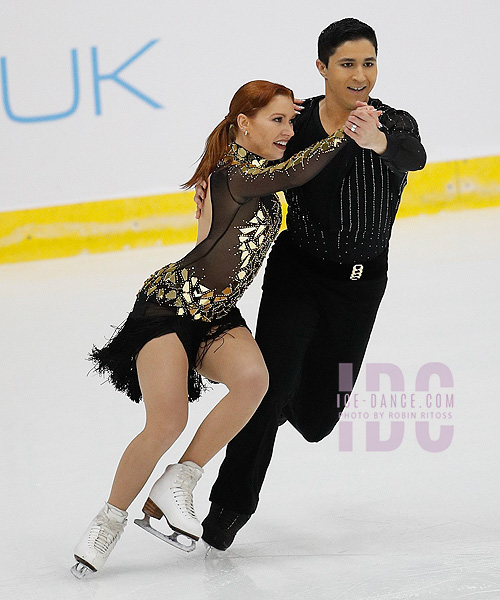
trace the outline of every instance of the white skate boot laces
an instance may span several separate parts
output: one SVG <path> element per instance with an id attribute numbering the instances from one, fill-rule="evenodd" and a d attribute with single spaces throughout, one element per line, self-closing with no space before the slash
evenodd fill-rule
<path id="1" fill-rule="evenodd" d="M 86 576 L 89 572 L 97 571 L 103 566 L 124 530 L 127 523 L 127 512 L 116 508 L 106 503 L 105 505 L 91 523 L 76 546 L 74 553 L 77 563 L 71 569 L 72 574 L 79 578 Z"/>
<path id="2" fill-rule="evenodd" d="M 197 520 L 193 503 L 193 490 L 197 481 L 191 472 L 187 469 L 183 468 L 174 481 L 173 496 L 180 510 L 187 516 L 196 520 Z"/>
<path id="3" fill-rule="evenodd" d="M 104 515 L 99 515 L 96 520 L 96 524 L 92 527 L 89 538 L 92 540 L 94 548 L 102 554 L 105 554 L 119 537 L 123 531 L 124 527 L 122 523 L 110 519 Z"/>
<path id="4" fill-rule="evenodd" d="M 162 476 L 156 481 L 144 506 L 143 511 L 145 515 L 143 519 L 135 519 L 135 523 L 148 532 L 162 540 L 186 552 L 191 552 L 194 548 L 202 533 L 202 527 L 196 516 L 193 503 L 193 491 L 203 472 L 202 468 L 190 461 L 169 465 Z M 173 533 L 168 536 L 150 525 L 150 517 L 157 519 L 165 518 Z M 189 545 L 178 540 L 178 536 L 189 538 Z"/>

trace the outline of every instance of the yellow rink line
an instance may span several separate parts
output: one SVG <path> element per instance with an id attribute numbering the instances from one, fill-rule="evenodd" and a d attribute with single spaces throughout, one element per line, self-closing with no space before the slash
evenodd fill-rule
<path id="1" fill-rule="evenodd" d="M 413 216 L 425 213 L 430 214 L 445 210 L 455 210 L 472 209 L 496 206 L 500 205 L 500 156 L 489 157 L 445 162 L 429 163 L 422 171 L 409 173 L 407 186 L 403 194 L 398 216 Z"/>
<path id="2" fill-rule="evenodd" d="M 192 242 L 196 239 L 196 222 L 194 215 L 193 191 L 177 193 L 91 202 L 62 206 L 0 212 L 0 263 L 5 263 L 43 259 L 75 255 L 85 252 L 95 253 L 131 248 Z M 398 215 L 402 217 L 449 210 L 473 209 L 500 205 L 500 156 L 428 164 L 423 171 L 410 173 L 407 187 L 404 193 Z"/>

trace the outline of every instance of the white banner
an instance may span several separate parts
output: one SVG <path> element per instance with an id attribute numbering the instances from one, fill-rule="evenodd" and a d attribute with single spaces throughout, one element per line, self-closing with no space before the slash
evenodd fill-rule
<path id="1" fill-rule="evenodd" d="M 323 81 L 315 68 L 317 35 L 332 21 L 352 15 L 374 26 L 379 39 L 379 79 L 372 95 L 394 106 L 406 109 L 416 117 L 431 161 L 500 154 L 500 116 L 494 104 L 499 95 L 497 25 L 500 20 L 498 0 L 458 1 L 453 3 L 425 0 L 415 3 L 387 0 L 381 3 L 361 0 L 348 8 L 330 0 L 275 2 L 256 0 L 250 3 L 225 1 L 115 0 L 0 0 L 0 37 L 1 77 L 0 122 L 0 211 L 176 191 L 191 175 L 208 133 L 225 116 L 230 98 L 239 86 L 250 79 L 267 79 L 291 86 L 299 98 L 323 93 Z"/>

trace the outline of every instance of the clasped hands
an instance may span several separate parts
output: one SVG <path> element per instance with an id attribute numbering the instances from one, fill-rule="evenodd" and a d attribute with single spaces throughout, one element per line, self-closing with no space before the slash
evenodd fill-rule
<path id="1" fill-rule="evenodd" d="M 365 102 L 357 101 L 357 108 L 350 113 L 344 127 L 344 133 L 356 142 L 360 147 L 374 151 L 378 154 L 382 154 L 387 149 L 387 139 L 384 133 L 380 131 L 380 124 L 377 118 L 382 115 L 382 111 L 376 110 Z"/>

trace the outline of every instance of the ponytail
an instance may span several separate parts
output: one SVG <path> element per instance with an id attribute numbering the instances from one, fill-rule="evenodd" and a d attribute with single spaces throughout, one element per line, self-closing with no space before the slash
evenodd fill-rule
<path id="1" fill-rule="evenodd" d="M 192 178 L 181 186 L 184 189 L 188 189 L 194 186 L 200 181 L 206 181 L 224 155 L 229 144 L 234 141 L 234 126 L 229 120 L 227 116 L 210 134 L 207 139 L 204 151 L 201 157 L 200 162 Z"/>

